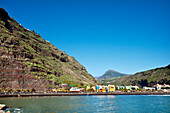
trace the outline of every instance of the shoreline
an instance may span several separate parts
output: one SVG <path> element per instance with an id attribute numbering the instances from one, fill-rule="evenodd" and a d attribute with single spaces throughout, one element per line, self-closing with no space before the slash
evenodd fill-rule
<path id="1" fill-rule="evenodd" d="M 45 93 L 47 94 L 43 93 L 36 93 L 22 94 L 24 93 L 18 94 L 0 94 L 0 98 L 13 97 L 35 97 L 50 96 L 83 96 L 98 95 L 170 95 L 170 92 L 113 92 L 111 93 Z"/>

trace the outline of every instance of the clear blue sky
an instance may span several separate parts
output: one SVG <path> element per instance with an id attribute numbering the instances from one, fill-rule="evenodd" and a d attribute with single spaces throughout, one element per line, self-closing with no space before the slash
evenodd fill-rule
<path id="1" fill-rule="evenodd" d="M 35 30 L 39 34 L 45 39 L 49 41 L 56 46 L 56 47 L 70 55 L 75 57 L 81 64 L 85 66 L 88 72 L 94 76 L 98 76 L 103 74 L 106 70 L 111 69 L 124 73 L 131 74 L 142 71 L 158 67 L 165 66 L 170 64 L 170 0 L 0 0 L 0 6 L 6 9 L 10 16 L 16 20 L 26 28 L 31 30 Z"/>

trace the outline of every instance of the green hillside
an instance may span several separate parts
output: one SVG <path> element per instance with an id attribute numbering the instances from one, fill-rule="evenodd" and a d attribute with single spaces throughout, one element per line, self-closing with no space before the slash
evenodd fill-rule
<path id="1" fill-rule="evenodd" d="M 127 76 L 127 74 L 123 74 L 119 72 L 113 70 L 109 70 L 107 71 L 101 76 L 96 79 L 112 79 L 116 77 Z"/>
<path id="2" fill-rule="evenodd" d="M 114 80 L 115 81 L 117 78 L 118 77 L 127 76 L 127 74 L 124 74 L 113 70 L 109 70 L 105 72 L 102 76 L 96 77 L 97 81 L 101 84 L 108 85 L 108 84 L 112 84 Z"/>
<path id="3" fill-rule="evenodd" d="M 77 86 L 85 84 L 96 84 L 97 82 L 94 77 L 87 72 L 84 66 L 83 66 L 73 57 L 66 54 L 65 52 L 61 51 L 49 42 L 45 40 L 38 34 L 25 28 L 22 26 L 12 18 L 9 17 L 7 12 L 2 8 L 0 8 L 0 71 L 0 88 L 11 88 L 15 89 L 17 88 L 21 89 L 34 88 L 38 90 L 42 90 L 47 89 L 58 86 L 63 83 L 71 84 Z"/>
<path id="4" fill-rule="evenodd" d="M 158 83 L 161 84 L 170 84 L 170 65 L 160 68 L 158 68 L 142 72 L 140 72 L 130 76 L 126 76 L 118 78 L 114 81 L 114 84 L 119 85 L 137 85 L 141 87 L 146 86 L 152 86 Z"/>

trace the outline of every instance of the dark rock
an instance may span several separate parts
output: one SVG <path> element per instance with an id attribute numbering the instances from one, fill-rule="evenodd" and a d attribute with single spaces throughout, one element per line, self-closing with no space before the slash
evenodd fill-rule
<path id="1" fill-rule="evenodd" d="M 8 107 L 4 104 L 0 104 L 0 110 L 6 110 Z"/>
<path id="2" fill-rule="evenodd" d="M 0 20 L 1 20 L 5 22 L 5 26 L 12 34 L 13 31 L 8 21 L 8 20 L 12 20 L 11 19 L 8 14 L 4 9 L 0 7 Z"/>

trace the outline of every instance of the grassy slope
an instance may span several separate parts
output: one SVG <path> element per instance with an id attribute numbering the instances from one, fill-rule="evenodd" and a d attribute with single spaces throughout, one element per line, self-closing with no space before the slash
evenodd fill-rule
<path id="1" fill-rule="evenodd" d="M 75 58 L 68 55 L 66 53 L 59 50 L 53 45 L 47 41 L 45 40 L 38 34 L 33 31 L 30 31 L 22 26 L 13 19 L 8 19 L 7 21 L 9 24 L 12 30 L 10 33 L 10 29 L 5 26 L 6 22 L 1 17 L 0 22 L 0 28 L 1 26 L 0 33 L 0 42 L 1 40 L 0 48 L 4 51 L 8 51 L 12 53 L 19 61 L 25 65 L 26 65 L 26 69 L 25 74 L 34 76 L 39 79 L 44 78 L 54 82 L 57 84 L 65 83 L 74 84 L 78 84 L 82 83 L 87 84 L 96 84 L 96 81 L 93 76 L 90 75 L 86 70 L 79 62 L 75 60 Z M 19 59 L 24 59 L 24 62 L 23 60 Z"/>
<path id="2" fill-rule="evenodd" d="M 138 85 L 142 87 L 145 86 L 152 86 L 158 83 L 161 84 L 170 84 L 170 65 L 168 65 L 168 66 L 160 68 L 158 68 L 142 72 L 140 72 L 130 76 L 127 76 L 121 77 L 114 81 L 114 84 L 121 85 Z"/>

